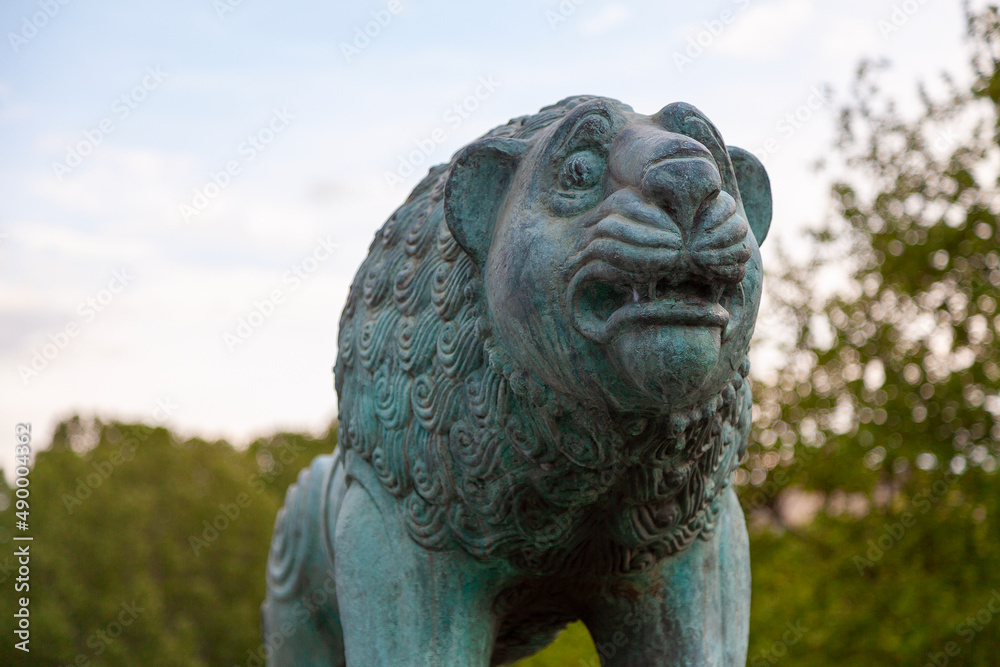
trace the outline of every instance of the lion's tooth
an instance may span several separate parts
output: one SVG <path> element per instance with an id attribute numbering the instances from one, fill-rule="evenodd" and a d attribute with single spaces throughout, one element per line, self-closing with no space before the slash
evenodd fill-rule
<path id="1" fill-rule="evenodd" d="M 640 297 L 637 288 L 634 286 L 632 286 L 632 295 L 633 303 L 639 303 L 640 299 Z"/>

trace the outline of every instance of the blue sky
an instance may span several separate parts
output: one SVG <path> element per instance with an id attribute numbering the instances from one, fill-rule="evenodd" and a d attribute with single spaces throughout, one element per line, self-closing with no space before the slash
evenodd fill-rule
<path id="1" fill-rule="evenodd" d="M 858 0 L 729 0 L 696 3 L 529 0 L 473 2 L 368 1 L 349 3 L 247 0 L 178 0 L 170 2 L 7 0 L 0 13 L 0 335 L 0 423 L 12 434 L 15 422 L 32 421 L 38 446 L 46 443 L 57 420 L 73 413 L 164 422 L 187 433 L 229 437 L 239 443 L 276 428 L 321 429 L 336 415 L 331 369 L 336 355 L 336 326 L 349 284 L 376 230 L 425 172 L 490 128 L 572 94 L 599 94 L 617 98 L 648 114 L 677 99 L 695 104 L 714 120 L 728 140 L 764 157 L 774 185 L 775 215 L 771 235 L 792 245 L 802 226 L 824 218 L 828 183 L 808 166 L 829 149 L 835 105 L 816 94 L 826 83 L 843 92 L 860 57 L 888 57 L 895 63 L 887 87 L 909 96 L 917 79 L 963 69 L 961 6 L 959 2 Z M 9 470 L 14 447 L 0 448 L 0 465 Z"/>

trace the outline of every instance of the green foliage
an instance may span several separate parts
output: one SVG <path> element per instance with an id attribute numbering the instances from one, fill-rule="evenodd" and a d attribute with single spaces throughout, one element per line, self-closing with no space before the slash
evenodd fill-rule
<path id="1" fill-rule="evenodd" d="M 593 641 L 584 625 L 579 621 L 568 626 L 551 645 L 541 652 L 529 658 L 517 662 L 515 667 L 600 667 Z"/>
<path id="2" fill-rule="evenodd" d="M 0 634 L 9 639 L 0 644 L 0 664 L 65 665 L 243 665 L 247 650 L 259 646 L 259 605 L 264 596 L 264 566 L 274 518 L 288 484 L 315 455 L 332 451 L 336 441 L 335 431 L 320 440 L 287 433 L 254 443 L 241 453 L 224 442 L 181 441 L 162 428 L 116 423 L 85 423 L 76 418 L 59 426 L 50 448 L 40 451 L 30 475 L 31 580 L 30 603 L 32 637 L 30 661 L 12 647 L 15 596 L 7 594 L 14 574 L 0 575 L 6 592 L 0 598 Z M 13 505 L 0 513 L 0 538 L 6 543 L 0 563 L 13 552 L 9 536 L 15 533 Z M 3 486 L 0 491 L 9 500 L 12 492 Z"/>
<path id="3" fill-rule="evenodd" d="M 1000 12 L 991 8 L 968 17 L 973 79 L 966 89 L 945 78 L 946 92 L 936 98 L 922 89 L 923 115 L 907 120 L 878 87 L 879 65 L 862 65 L 852 101 L 843 108 L 837 151 L 848 171 L 833 188 L 835 221 L 815 236 L 816 256 L 808 266 L 787 265 L 768 279 L 780 317 L 797 335 L 775 380 L 755 386 L 758 413 L 745 468 L 736 477 L 751 527 L 753 582 L 750 665 L 996 665 L 1000 644 L 1000 497 L 996 472 L 1000 449 L 1000 350 L 996 344 L 1000 279 L 1000 168 Z M 319 438 L 280 433 L 238 452 L 225 442 L 182 441 L 160 427 L 72 420 L 59 426 L 51 447 L 39 453 L 31 475 L 31 585 L 32 653 L 27 664 L 13 648 L 12 535 L 16 533 L 12 490 L 0 479 L 0 636 L 0 664 L 65 665 L 242 665 L 259 645 L 259 604 L 264 596 L 263 572 L 273 520 L 288 485 L 315 455 L 334 450 L 336 431 Z M 519 665 L 597 665 L 595 648 L 584 627 L 576 622 L 547 650 Z M 854 261 L 846 290 L 825 298 L 821 283 L 845 256 Z"/>
<path id="4" fill-rule="evenodd" d="M 995 664 L 1000 651 L 1000 500 L 996 471 L 1000 447 L 1000 351 L 995 343 L 1000 265 L 997 220 L 1000 204 L 997 163 L 1000 120 L 1000 22 L 996 8 L 969 17 L 969 41 L 973 55 L 973 82 L 967 90 L 945 77 L 945 93 L 935 97 L 921 87 L 922 115 L 907 120 L 878 86 L 879 65 L 861 65 L 851 100 L 842 111 L 837 147 L 848 174 L 833 187 L 835 220 L 816 237 L 816 257 L 808 267 L 789 267 L 771 280 L 783 309 L 779 318 L 792 323 L 800 333 L 775 383 L 755 387 L 759 412 L 740 491 L 752 525 L 753 599 L 750 664 L 866 665 Z M 852 274 L 844 293 L 818 299 L 829 265 L 852 258 Z M 812 520 L 802 520 L 803 508 L 817 512 Z M 786 634 L 788 622 L 805 631 Z"/>

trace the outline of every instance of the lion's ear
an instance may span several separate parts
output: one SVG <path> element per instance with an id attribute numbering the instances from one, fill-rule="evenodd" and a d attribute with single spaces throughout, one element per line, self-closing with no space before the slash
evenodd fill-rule
<path id="1" fill-rule="evenodd" d="M 772 216 L 772 197 L 769 179 L 763 164 L 752 154 L 744 149 L 730 146 L 728 150 L 734 169 L 741 200 L 750 226 L 758 245 L 762 244 L 768 232 Z"/>
<path id="2" fill-rule="evenodd" d="M 453 236 L 480 267 L 484 264 L 491 242 L 494 227 L 506 194 L 521 158 L 527 150 L 528 143 L 520 140 L 500 137 L 489 137 L 470 144 L 458 154 L 446 184 L 444 196 L 444 209 L 446 222 Z"/>

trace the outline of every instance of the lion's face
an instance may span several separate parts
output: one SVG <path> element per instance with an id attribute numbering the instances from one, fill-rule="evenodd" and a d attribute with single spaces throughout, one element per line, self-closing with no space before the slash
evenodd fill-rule
<path id="1" fill-rule="evenodd" d="M 651 116 L 642 116 L 614 100 L 596 99 L 580 105 L 528 142 L 494 136 L 471 145 L 458 157 L 446 190 L 446 218 L 452 232 L 482 270 L 487 311 L 495 337 L 518 364 L 534 373 L 553 389 L 590 403 L 599 402 L 623 412 L 656 413 L 690 406 L 721 390 L 743 358 L 753 328 L 761 291 L 761 263 L 758 245 L 769 227 L 771 202 L 767 177 L 759 161 L 740 149 L 727 149 L 715 127 L 695 108 L 676 103 Z"/>
<path id="2" fill-rule="evenodd" d="M 587 96 L 570 98 L 495 129 L 461 151 L 449 164 L 435 167 L 380 230 L 353 283 L 341 319 L 336 375 L 343 447 L 352 467 L 362 460 L 384 489 L 398 500 L 410 535 L 426 548 L 443 548 L 454 540 L 475 557 L 501 556 L 533 573 L 636 572 L 709 532 L 749 432 L 751 405 L 745 356 L 760 294 L 760 243 L 770 222 L 770 189 L 762 165 L 742 150 L 726 147 L 716 129 L 693 107 L 677 103 L 648 118 L 615 101 Z"/>

